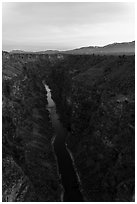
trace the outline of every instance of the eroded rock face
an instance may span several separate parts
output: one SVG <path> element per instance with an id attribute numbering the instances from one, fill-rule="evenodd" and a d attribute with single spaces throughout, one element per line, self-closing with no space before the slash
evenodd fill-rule
<path id="1" fill-rule="evenodd" d="M 22 176 L 27 178 L 29 183 L 28 186 L 31 187 L 27 193 L 23 193 L 23 187 L 21 190 L 20 188 L 18 178 L 16 178 L 15 185 L 16 191 L 15 189 L 11 190 L 8 194 L 9 199 L 13 201 L 17 201 L 16 197 L 19 197 L 18 200 L 21 201 L 18 191 L 22 193 L 23 201 L 36 201 L 41 202 L 56 201 L 61 201 L 61 197 L 62 189 L 60 182 L 60 178 L 57 171 L 57 164 L 55 156 L 51 142 L 54 135 L 46 106 L 47 102 L 46 93 L 42 80 L 41 76 L 39 74 L 39 70 L 29 68 L 29 70 L 25 70 L 19 75 L 13 78 L 3 81 L 4 86 L 3 93 L 4 98 L 3 103 L 3 153 L 5 156 L 5 164 L 9 154 L 13 159 L 13 160 L 22 170 Z M 3 172 L 3 176 L 7 174 L 7 171 L 10 171 L 9 166 L 6 170 L 6 167 Z M 4 191 L 3 195 L 7 196 Z M 26 185 L 26 189 L 28 184 L 23 184 Z"/>
<path id="2" fill-rule="evenodd" d="M 84 94 L 82 94 L 82 90 L 80 87 L 80 90 L 76 91 L 74 97 L 71 101 L 76 100 L 75 104 L 72 109 L 73 110 L 72 123 L 72 134 L 69 139 L 69 146 L 74 155 L 76 165 L 79 171 L 80 178 L 83 185 L 84 193 L 87 201 L 125 201 L 131 200 L 134 192 L 134 123 L 134 103 L 129 96 L 129 102 L 123 101 L 119 104 L 115 97 L 107 96 L 107 101 L 103 100 L 103 96 L 98 96 L 99 92 L 89 92 L 87 96 L 92 96 L 88 98 L 85 96 L 85 100 L 78 96 L 80 92 L 82 95 L 86 94 L 84 90 Z M 132 127 L 128 126 L 132 123 Z M 96 97 L 93 95 L 96 94 Z M 98 101 L 96 100 L 98 97 Z"/>
<path id="3" fill-rule="evenodd" d="M 112 201 L 131 201 L 134 194 L 134 158 L 135 154 L 134 149 L 134 56 L 119 56 L 121 57 L 100 58 L 97 64 L 97 58 L 93 60 L 89 60 L 87 65 L 88 69 L 83 69 L 84 59 L 79 59 L 79 67 L 77 63 L 77 71 L 79 68 L 79 72 L 73 72 L 73 65 L 69 70 L 67 63 L 63 65 L 53 68 L 52 74 L 55 79 L 51 83 L 54 99 L 59 108 L 63 123 L 68 129 L 68 121 L 70 126 L 69 129 L 71 133 L 67 140 L 67 144 L 73 155 L 74 159 L 81 182 L 85 201 Z M 72 80 L 70 80 L 67 84 L 69 73 Z M 70 99 L 71 103 L 67 103 L 68 98 Z M 68 89 L 68 84 L 70 83 L 70 89 Z M 85 58 L 85 63 L 87 63 L 87 58 Z M 63 68 L 65 70 L 62 75 Z M 75 63 L 74 68 L 75 70 L 76 65 Z"/>

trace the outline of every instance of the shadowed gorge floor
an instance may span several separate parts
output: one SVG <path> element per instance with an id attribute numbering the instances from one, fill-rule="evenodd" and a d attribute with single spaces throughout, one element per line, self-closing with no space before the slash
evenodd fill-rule
<path id="1" fill-rule="evenodd" d="M 49 88 L 46 84 L 45 87 L 47 91 L 47 102 L 48 100 L 47 108 L 50 114 L 50 116 L 55 133 L 55 138 L 53 143 L 56 156 L 57 156 L 57 160 L 59 169 L 59 172 L 61 175 L 62 184 L 64 189 L 63 201 L 68 202 L 82 202 L 83 200 L 81 193 L 80 194 L 78 179 L 76 173 L 74 169 L 73 163 L 68 151 L 67 152 L 65 141 L 66 137 L 68 133 L 67 131 L 60 122 L 58 114 L 56 112 L 56 106 L 53 100 L 52 99 L 51 93 Z"/>

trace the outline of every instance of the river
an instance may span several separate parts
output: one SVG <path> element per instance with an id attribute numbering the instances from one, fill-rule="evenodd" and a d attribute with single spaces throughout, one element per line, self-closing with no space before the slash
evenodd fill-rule
<path id="1" fill-rule="evenodd" d="M 61 179 L 64 190 L 63 199 L 64 202 L 83 202 L 83 198 L 79 187 L 79 178 L 77 173 L 76 172 L 76 167 L 74 166 L 74 162 L 73 157 L 67 146 L 65 142 L 66 136 L 69 134 L 67 130 L 63 126 L 59 119 L 59 116 L 56 111 L 56 105 L 54 101 L 52 100 L 51 91 L 49 87 L 45 83 L 45 88 L 47 92 L 47 102 L 48 100 L 47 110 L 49 111 L 50 117 L 52 124 L 53 130 L 54 128 L 55 136 L 53 142 L 54 150 L 56 155 L 58 166 L 59 174 L 61 175 Z"/>

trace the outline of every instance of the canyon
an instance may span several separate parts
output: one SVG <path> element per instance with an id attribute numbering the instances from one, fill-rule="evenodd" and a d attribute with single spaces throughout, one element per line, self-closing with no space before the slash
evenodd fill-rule
<path id="1" fill-rule="evenodd" d="M 133 201 L 135 184 L 134 177 L 135 164 L 134 160 L 135 152 L 135 120 L 135 93 L 135 58 L 134 54 L 110 55 L 96 55 L 94 54 L 78 55 L 58 53 L 54 54 L 14 53 L 3 52 L 3 136 L 3 201 L 48 202 L 70 201 L 95 202 L 114 202 Z"/>

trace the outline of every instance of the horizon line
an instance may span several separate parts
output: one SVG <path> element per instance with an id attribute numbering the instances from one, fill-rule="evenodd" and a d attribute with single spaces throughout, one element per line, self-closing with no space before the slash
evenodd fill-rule
<path id="1" fill-rule="evenodd" d="M 1 51 L 10 52 L 15 51 L 30 52 L 36 52 L 51 51 L 56 51 L 61 52 L 66 51 L 70 51 L 82 48 L 93 47 L 98 47 L 99 48 L 104 47 L 108 45 L 116 44 L 125 43 L 131 43 L 136 41 L 134 40 L 130 41 L 126 41 L 122 42 L 124 41 L 120 42 L 111 42 L 108 44 L 103 45 L 101 46 L 97 45 L 91 46 L 93 45 L 79 47 L 75 47 L 71 49 L 59 50 L 61 49 L 52 49 L 42 50 L 36 51 L 32 50 L 34 51 L 30 50 L 26 50 L 18 49 L 13 49 L 9 51 L 1 49 L 3 50 Z"/>

